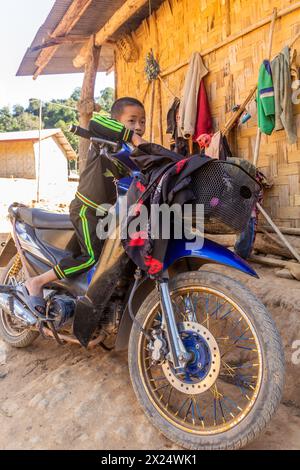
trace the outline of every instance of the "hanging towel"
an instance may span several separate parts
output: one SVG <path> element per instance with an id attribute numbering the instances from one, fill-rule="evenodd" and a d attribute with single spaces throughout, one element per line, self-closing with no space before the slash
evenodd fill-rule
<path id="1" fill-rule="evenodd" d="M 275 130 L 285 129 L 290 144 L 294 144 L 297 140 L 297 134 L 295 122 L 293 114 L 292 93 L 291 71 L 290 56 L 290 50 L 287 45 L 274 59 L 271 64 L 274 87 L 275 99 Z"/>
<path id="2" fill-rule="evenodd" d="M 210 134 L 212 131 L 212 120 L 209 103 L 203 79 L 202 81 L 201 79 L 200 86 L 198 95 L 197 116 L 195 132 L 193 138 L 194 141 L 197 141 L 200 135 L 205 134 Z"/>
<path id="3" fill-rule="evenodd" d="M 199 88 L 201 81 L 205 75 L 207 75 L 208 71 L 203 62 L 200 53 L 196 52 L 192 56 L 190 60 L 188 70 L 185 81 L 184 89 L 179 112 L 180 116 L 180 129 L 184 138 L 188 139 L 194 135 L 197 121 L 197 112 Z"/>
<path id="4" fill-rule="evenodd" d="M 262 132 L 268 135 L 272 134 L 275 126 L 275 108 L 274 89 L 270 62 L 268 60 L 264 60 L 260 68 L 259 73 L 258 81 L 257 104 L 258 122 L 258 126 Z"/>

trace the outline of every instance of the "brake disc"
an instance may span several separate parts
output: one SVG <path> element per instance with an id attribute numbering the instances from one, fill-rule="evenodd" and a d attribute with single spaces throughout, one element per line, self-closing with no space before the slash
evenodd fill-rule
<path id="1" fill-rule="evenodd" d="M 192 359 L 188 362 L 184 371 L 177 375 L 172 365 L 169 361 L 165 361 L 162 365 L 162 369 L 167 380 L 174 388 L 185 394 L 194 395 L 206 392 L 215 382 L 219 374 L 221 359 L 218 345 L 214 337 L 207 328 L 196 322 L 183 322 L 178 325 L 178 330 L 188 352 L 192 353 Z"/>

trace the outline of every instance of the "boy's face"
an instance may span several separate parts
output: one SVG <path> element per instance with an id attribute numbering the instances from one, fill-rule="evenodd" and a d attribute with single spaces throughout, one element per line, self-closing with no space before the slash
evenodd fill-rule
<path id="1" fill-rule="evenodd" d="M 137 134 L 142 137 L 145 132 L 145 126 L 146 122 L 145 113 L 144 109 L 139 106 L 135 105 L 129 105 L 124 108 L 123 113 L 119 116 L 118 120 L 128 128 L 133 131 Z"/>

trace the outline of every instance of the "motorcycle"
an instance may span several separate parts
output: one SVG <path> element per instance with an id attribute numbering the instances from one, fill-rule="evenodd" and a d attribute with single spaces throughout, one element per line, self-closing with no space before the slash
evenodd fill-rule
<path id="1" fill-rule="evenodd" d="M 111 237 L 105 240 L 100 259 L 94 267 L 76 278 L 55 281 L 44 289 L 47 306 L 45 316 L 39 315 L 26 304 L 21 294 L 20 285 L 27 277 L 42 273 L 76 251 L 76 240 L 68 214 L 57 214 L 13 203 L 8 210 L 13 231 L 0 256 L 0 267 L 4 267 L 0 281 L 0 336 L 11 346 L 19 348 L 27 347 L 40 336 L 56 340 L 59 344 L 70 343 L 81 344 L 74 334 L 74 320 L 78 314 L 93 324 L 93 335 L 84 346 L 93 347 L 100 345 L 108 350 L 120 351 L 128 349 L 128 365 L 133 389 L 142 408 L 154 426 L 170 440 L 187 449 L 238 449 L 245 446 L 258 436 L 271 419 L 280 402 L 284 380 L 284 356 L 280 337 L 272 318 L 264 306 L 249 289 L 233 278 L 203 267 L 210 264 L 222 265 L 258 277 L 250 265 L 231 251 L 208 239 L 198 248 L 189 248 L 185 239 L 170 239 L 164 262 L 164 277 L 159 281 L 145 276 L 126 255 L 119 239 Z M 117 152 L 116 145 L 103 139 L 91 138 L 93 145 L 99 146 L 99 158 L 109 158 L 123 167 L 126 163 L 123 150 Z M 127 168 L 127 175 L 116 182 L 118 199 L 125 195 L 131 182 L 132 169 Z M 75 128 L 79 136 L 90 137 L 83 129 Z"/>

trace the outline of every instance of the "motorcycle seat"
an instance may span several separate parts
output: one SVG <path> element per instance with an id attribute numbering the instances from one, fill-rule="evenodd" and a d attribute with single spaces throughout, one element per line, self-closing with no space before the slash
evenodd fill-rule
<path id="1" fill-rule="evenodd" d="M 74 228 L 70 219 L 70 215 L 63 213 L 54 213 L 40 209 L 36 208 L 31 208 L 24 206 L 20 206 L 15 211 L 18 219 L 31 226 L 38 229 L 54 229 L 69 230 Z"/>

